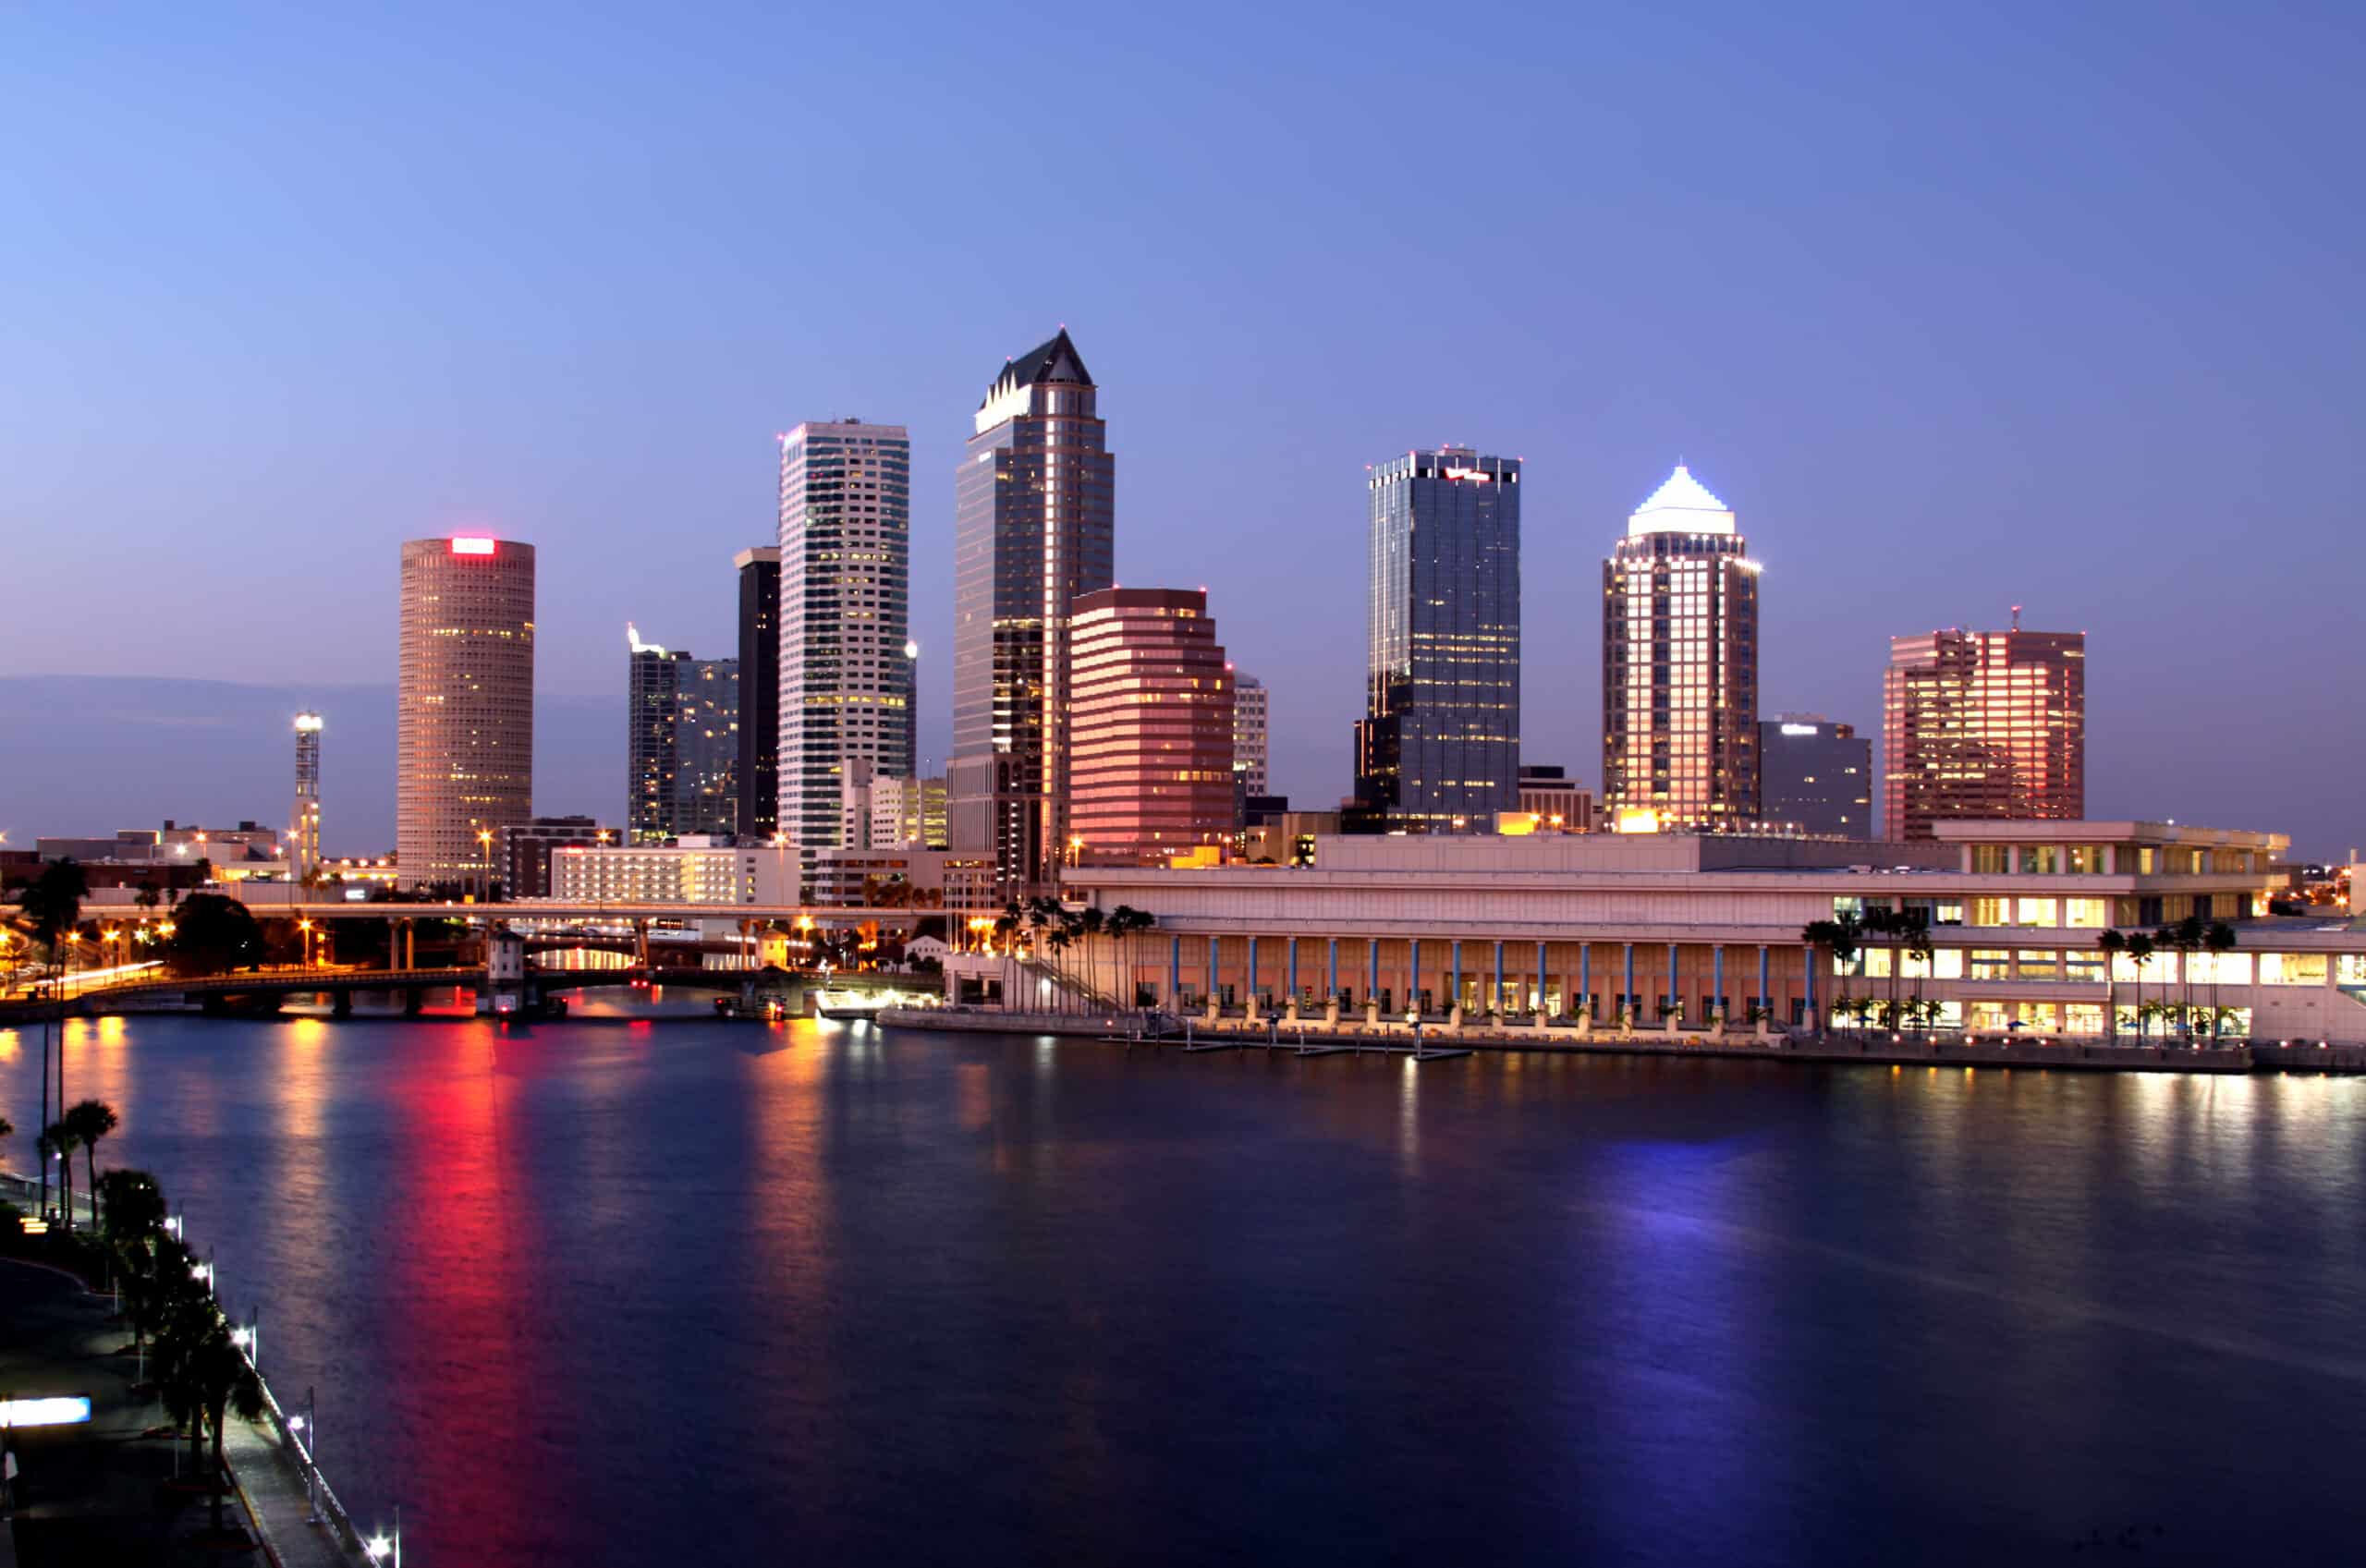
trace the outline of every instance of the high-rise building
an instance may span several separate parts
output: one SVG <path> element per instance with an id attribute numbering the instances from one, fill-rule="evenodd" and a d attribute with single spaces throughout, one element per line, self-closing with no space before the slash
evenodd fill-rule
<path id="1" fill-rule="evenodd" d="M 680 792 L 680 734 L 684 688 L 693 662 L 689 653 L 641 641 L 636 626 L 628 623 L 628 721 L 627 829 L 628 843 L 660 843 L 681 831 L 677 823 Z"/>
<path id="2" fill-rule="evenodd" d="M 1233 675 L 1234 693 L 1234 765 L 1247 797 L 1268 796 L 1268 693 L 1259 678 L 1234 671 Z"/>
<path id="3" fill-rule="evenodd" d="M 684 673 L 677 728 L 676 834 L 728 835 L 736 833 L 740 718 L 739 711 L 741 668 L 737 659 L 690 661 Z"/>
<path id="4" fill-rule="evenodd" d="M 1470 448 L 1409 452 L 1370 470 L 1367 714 L 1356 726 L 1358 770 L 1352 826 L 1366 831 L 1485 831 L 1496 814 L 1517 807 L 1520 719 L 1519 460 L 1481 456 Z"/>
<path id="5" fill-rule="evenodd" d="M 914 770 L 907 716 L 909 669 L 909 443 L 904 427 L 849 420 L 803 423 L 781 437 L 778 541 L 780 572 L 777 824 L 809 867 L 814 851 L 839 843 L 841 792 L 847 766 L 859 760 L 882 775 L 909 776 Z"/>
<path id="6" fill-rule="evenodd" d="M 1928 840 L 1936 821 L 1959 819 L 2073 820 L 2084 818 L 2084 634 L 2021 631 L 2016 606 L 2013 629 L 2000 632 L 1942 631 L 1894 638 L 1884 683 L 1884 833 L 1892 840 Z"/>
<path id="7" fill-rule="evenodd" d="M 1857 736 L 1853 726 L 1815 714 L 1786 713 L 1759 724 L 1762 813 L 1767 821 L 1812 833 L 1862 840 L 1872 837 L 1871 738 Z"/>
<path id="8" fill-rule="evenodd" d="M 628 622 L 628 796 L 626 819 L 629 844 L 652 844 L 686 834 L 734 833 L 738 813 L 738 715 L 739 666 L 738 660 L 696 660 L 689 652 L 643 642 Z"/>
<path id="9" fill-rule="evenodd" d="M 398 871 L 404 886 L 459 884 L 489 874 L 493 838 L 502 827 L 531 817 L 536 555 L 531 545 L 477 535 L 408 541 L 401 547 L 396 811 Z"/>
<path id="10" fill-rule="evenodd" d="M 1233 701 L 1230 674 L 1201 590 L 1110 589 L 1079 595 L 1072 602 L 1070 863 L 1165 864 L 1177 855 L 1227 845 L 1234 833 Z"/>
<path id="11" fill-rule="evenodd" d="M 1070 615 L 1077 596 L 1110 587 L 1114 579 L 1114 461 L 1097 409 L 1097 389 L 1065 330 L 1006 365 L 979 407 L 957 482 L 956 625 L 952 758 L 947 772 L 953 847 L 993 857 L 1001 895 L 1055 881 L 1067 833 Z"/>
<path id="12" fill-rule="evenodd" d="M 1604 567 L 1604 808 L 1612 825 L 1625 832 L 1661 826 L 1722 830 L 1761 819 L 1757 736 L 1759 564 L 1749 557 L 1733 513 L 1681 466 L 1639 509 Z"/>
<path id="13" fill-rule="evenodd" d="M 323 722 L 320 714 L 301 711 L 293 720 L 296 741 L 295 795 L 287 845 L 289 880 L 301 882 L 320 862 L 321 806 L 320 788 L 320 748 Z"/>
<path id="14" fill-rule="evenodd" d="M 738 626 L 739 711 L 735 832 L 750 839 L 769 839 L 778 827 L 779 659 L 778 636 L 780 553 L 776 545 L 742 550 L 733 560 L 738 574 Z"/>

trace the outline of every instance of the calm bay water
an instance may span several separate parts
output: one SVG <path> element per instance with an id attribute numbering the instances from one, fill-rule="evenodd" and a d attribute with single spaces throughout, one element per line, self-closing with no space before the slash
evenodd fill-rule
<path id="1" fill-rule="evenodd" d="M 102 1161 L 152 1168 L 218 1258 L 230 1307 L 262 1308 L 263 1365 L 285 1398 L 317 1385 L 326 1468 L 365 1522 L 402 1502 L 412 1564 L 728 1562 L 1991 1562 L 2128 1555 L 2149 1562 L 2323 1561 L 2350 1556 L 2366 1510 L 2366 1082 L 2319 1078 L 2182 1079 L 1528 1057 L 1283 1059 L 798 1026 L 587 1019 L 506 1030 L 471 1020 L 245 1023 L 155 1016 L 70 1027 L 67 1092 L 109 1099 L 124 1119 Z M 0 1112 L 31 1122 L 38 1035 L 0 1033 Z"/>

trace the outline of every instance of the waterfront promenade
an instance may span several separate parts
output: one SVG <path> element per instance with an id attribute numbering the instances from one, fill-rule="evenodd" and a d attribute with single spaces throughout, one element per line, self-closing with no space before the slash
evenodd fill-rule
<path id="1" fill-rule="evenodd" d="M 1312 1054 L 1358 1050 L 1396 1052 L 1534 1051 L 1554 1054 L 1680 1056 L 1956 1067 L 2038 1067 L 2084 1071 L 2219 1075 L 2260 1072 L 2366 1073 L 2366 1048 L 2240 1041 L 2203 1046 L 1896 1033 L 1884 1030 L 1823 1034 L 1645 1028 L 1583 1031 L 1568 1026 L 1470 1024 L 1339 1021 L 1160 1015 L 1154 1027 L 1132 1012 L 1056 1013 L 1012 1012 L 988 1007 L 883 1009 L 879 1021 L 884 1026 L 951 1031 L 1069 1036 L 1189 1049 L 1233 1048 Z"/>
<path id="2" fill-rule="evenodd" d="M 256 1549 L 277 1568 L 356 1568 L 371 1561 L 331 1496 L 316 1523 L 300 1461 L 275 1401 L 257 1422 L 228 1417 L 223 1448 L 233 1486 L 225 1500 L 226 1525 L 250 1545 L 207 1539 L 207 1494 L 153 1390 L 134 1384 L 139 1360 L 125 1352 L 130 1338 L 109 1299 L 62 1270 L 23 1259 L 0 1258 L 0 1392 L 13 1398 L 87 1393 L 92 1418 L 85 1425 L 19 1430 L 12 1436 L 20 1469 L 6 1529 L 0 1529 L 0 1568 L 217 1562 Z M 21 1177 L 0 1178 L 12 1200 L 25 1195 Z"/>

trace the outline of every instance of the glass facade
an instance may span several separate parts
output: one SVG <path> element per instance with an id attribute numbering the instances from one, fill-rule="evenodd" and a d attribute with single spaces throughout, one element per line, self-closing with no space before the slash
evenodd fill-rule
<path id="1" fill-rule="evenodd" d="M 636 629 L 629 628 L 627 838 L 632 844 L 656 844 L 681 835 L 735 833 L 739 752 L 739 665 L 737 660 L 700 661 L 682 651 L 640 642 Z"/>
<path id="2" fill-rule="evenodd" d="M 842 845 L 841 793 L 849 766 L 860 761 L 879 776 L 911 777 L 916 770 L 908 719 L 911 662 L 906 651 L 909 636 L 909 444 L 904 427 L 848 420 L 803 423 L 781 437 L 778 527 L 779 551 L 777 830 L 788 836 L 809 875 L 815 851 Z"/>
<path id="3" fill-rule="evenodd" d="M 1786 714 L 1758 724 L 1761 809 L 1765 820 L 1810 833 L 1863 840 L 1872 836 L 1871 737 L 1859 737 L 1852 725 L 1809 714 Z"/>
<path id="4" fill-rule="evenodd" d="M 1884 683 L 1884 832 L 1895 840 L 1928 840 L 1934 821 L 1953 819 L 2072 820 L 2083 817 L 2084 634 L 2024 631 L 1970 632 L 1957 629 L 1894 638 Z M 2098 846 L 2067 846 L 2067 870 L 2101 870 Z M 2019 869 L 2052 872 L 2065 863 L 2065 849 L 2049 845 L 2024 855 L 2042 855 L 2050 864 Z"/>
<path id="5" fill-rule="evenodd" d="M 1720 828 L 1762 819 L 1758 727 L 1758 564 L 1748 557 L 1733 512 L 1680 467 L 1629 520 L 1628 533 L 1604 565 L 1604 800 L 1615 823 L 1625 813 L 1650 812 L 1658 824 Z"/>
<path id="6" fill-rule="evenodd" d="M 738 752 L 736 773 L 738 801 L 732 831 L 752 838 L 768 839 L 778 827 L 777 786 L 779 663 L 778 633 L 780 552 L 768 545 L 742 552 L 735 559 L 739 583 L 738 626 L 739 698 Z"/>
<path id="7" fill-rule="evenodd" d="M 1166 865 L 1176 855 L 1222 845 L 1233 829 L 1235 699 L 1231 677 L 1202 591 L 1113 588 L 1075 601 L 1071 861 Z"/>
<path id="8" fill-rule="evenodd" d="M 982 403 L 957 480 L 953 753 L 947 771 L 949 835 L 954 849 L 993 857 L 998 899 L 1056 881 L 1067 834 L 1068 729 L 1067 668 L 1072 605 L 1078 595 L 1111 587 L 1114 579 L 1114 462 L 1097 410 L 1097 388 L 1065 331 L 1005 367 Z"/>
<path id="9" fill-rule="evenodd" d="M 1518 809 L 1520 696 L 1519 461 L 1445 448 L 1411 452 L 1372 469 L 1369 480 L 1369 539 L 1367 713 L 1358 725 L 1355 826 L 1369 831 L 1451 832 L 1492 827 L 1494 814 Z"/>

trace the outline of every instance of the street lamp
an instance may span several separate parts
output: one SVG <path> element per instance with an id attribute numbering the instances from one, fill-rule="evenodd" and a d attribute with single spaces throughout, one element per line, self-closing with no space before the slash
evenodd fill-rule
<path id="1" fill-rule="evenodd" d="M 490 902 L 490 877 L 491 869 L 490 848 L 494 835 L 489 829 L 481 828 L 476 835 L 481 850 L 481 884 L 480 902 Z"/>

